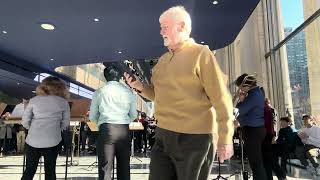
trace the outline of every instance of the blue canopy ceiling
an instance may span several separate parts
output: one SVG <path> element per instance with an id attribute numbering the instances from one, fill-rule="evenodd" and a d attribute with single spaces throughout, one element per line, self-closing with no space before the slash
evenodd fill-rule
<path id="1" fill-rule="evenodd" d="M 218 4 L 214 5 L 212 0 L 99 0 L 31 0 L 25 1 L 17 0 L 1 1 L 0 10 L 0 53 L 8 54 L 15 57 L 17 61 L 25 61 L 47 70 L 52 70 L 56 67 L 60 66 L 93 63 L 107 61 L 116 61 L 126 59 L 142 59 L 159 57 L 165 50 L 159 34 L 159 26 L 158 17 L 165 10 L 174 5 L 183 5 L 191 13 L 193 26 L 192 36 L 198 42 L 202 41 L 213 49 L 221 48 L 229 44 L 234 40 L 256 6 L 259 0 L 217 0 Z M 51 23 L 57 28 L 52 31 L 45 30 L 40 27 L 40 23 Z M 11 61 L 11 59 L 0 57 L 4 61 Z M 93 19 L 99 19 L 98 23 Z M 8 33 L 1 33 L 3 31 Z"/>
<path id="2" fill-rule="evenodd" d="M 257 5 L 260 0 L 217 0 L 217 4 L 212 0 L 98 0 L 8 0 L 0 3 L 0 68 L 33 79 L 35 72 L 44 72 L 54 74 L 54 69 L 59 66 L 118 61 L 126 59 L 134 59 L 139 60 L 159 57 L 162 53 L 166 51 L 159 33 L 159 24 L 158 19 L 160 14 L 171 6 L 182 5 L 190 12 L 192 20 L 192 36 L 198 43 L 202 42 L 209 45 L 211 49 L 219 49 L 232 43 Z M 43 23 L 49 23 L 54 25 L 55 29 L 51 31 L 45 30 L 39 26 Z M 5 87 L 5 78 L 0 78 L 0 85 Z M 12 70 L 11 66 L 22 70 Z M 13 83 L 12 88 L 16 87 L 16 83 Z"/>

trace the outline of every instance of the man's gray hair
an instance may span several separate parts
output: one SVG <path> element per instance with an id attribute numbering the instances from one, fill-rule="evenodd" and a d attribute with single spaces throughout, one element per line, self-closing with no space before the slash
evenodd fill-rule
<path id="1" fill-rule="evenodd" d="M 162 13 L 159 19 L 159 23 L 165 17 L 169 17 L 173 18 L 175 22 L 179 23 L 180 22 L 184 22 L 185 24 L 185 29 L 188 36 L 190 36 L 192 27 L 191 19 L 190 15 L 183 6 L 176 6 L 169 8 L 169 9 Z"/>

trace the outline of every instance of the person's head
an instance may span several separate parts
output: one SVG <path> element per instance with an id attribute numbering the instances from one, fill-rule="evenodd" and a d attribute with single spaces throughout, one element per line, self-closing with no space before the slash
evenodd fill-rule
<path id="1" fill-rule="evenodd" d="M 56 77 L 50 76 L 46 78 L 45 78 L 36 89 L 36 94 L 45 96 L 46 95 L 53 95 L 61 97 L 65 99 L 68 99 L 70 96 L 70 94 L 64 82 L 58 78 Z"/>
<path id="2" fill-rule="evenodd" d="M 119 81 L 121 77 L 120 74 L 119 69 L 116 67 L 112 65 L 113 66 L 109 66 L 104 69 L 104 76 L 107 82 L 108 81 Z"/>
<path id="3" fill-rule="evenodd" d="M 141 114 L 141 118 L 146 118 L 146 113 L 142 112 Z"/>
<path id="4" fill-rule="evenodd" d="M 24 104 L 24 108 L 26 108 L 27 104 L 28 106 L 29 100 L 23 98 L 22 101 L 23 106 Z"/>
<path id="5" fill-rule="evenodd" d="M 235 84 L 242 90 L 240 91 L 244 91 L 247 92 L 250 88 L 255 86 L 257 85 L 257 81 L 255 77 L 253 75 L 249 75 L 246 73 L 243 74 L 236 79 Z"/>
<path id="6" fill-rule="evenodd" d="M 292 121 L 290 117 L 281 117 L 280 120 L 280 126 L 281 128 L 285 128 L 289 126 L 290 126 Z"/>
<path id="7" fill-rule="evenodd" d="M 306 115 L 308 114 L 304 115 L 303 114 L 302 118 L 304 125 L 304 126 L 309 128 L 309 127 L 313 126 L 314 123 L 313 118 L 311 115 Z"/>
<path id="8" fill-rule="evenodd" d="M 160 25 L 160 33 L 162 37 L 164 42 L 164 46 L 165 46 L 173 50 L 175 50 L 180 43 L 186 40 L 190 37 L 191 31 L 191 19 L 190 15 L 185 9 L 183 6 L 174 6 L 162 13 L 159 19 Z"/>

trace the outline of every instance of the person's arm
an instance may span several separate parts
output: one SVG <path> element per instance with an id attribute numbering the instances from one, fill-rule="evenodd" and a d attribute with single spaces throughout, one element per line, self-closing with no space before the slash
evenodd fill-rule
<path id="1" fill-rule="evenodd" d="M 138 116 L 136 106 L 136 97 L 132 96 L 131 95 L 130 106 L 129 114 L 128 114 L 131 121 L 135 120 L 137 117 Z"/>
<path id="2" fill-rule="evenodd" d="M 135 77 L 133 77 L 129 74 L 125 72 L 124 75 L 126 81 L 130 87 L 135 89 L 140 95 L 152 101 L 153 101 L 155 96 L 154 92 L 154 88 L 153 85 L 146 85 L 141 82 Z"/>
<path id="3" fill-rule="evenodd" d="M 31 125 L 32 119 L 34 115 L 33 112 L 33 102 L 31 99 L 29 103 L 26 107 L 23 113 L 21 124 L 25 129 L 29 129 Z"/>
<path id="4" fill-rule="evenodd" d="M 91 103 L 89 116 L 89 120 L 96 123 L 97 125 L 98 121 L 100 115 L 99 110 L 99 100 L 100 96 L 98 91 L 96 91 L 93 96 Z"/>
<path id="5" fill-rule="evenodd" d="M 70 107 L 67 101 L 65 101 L 65 107 L 63 112 L 62 113 L 62 118 L 63 116 L 61 123 L 61 130 L 67 130 L 70 124 Z"/>
<path id="6" fill-rule="evenodd" d="M 298 133 L 298 135 L 304 143 L 305 143 L 308 137 L 308 133 L 309 135 L 307 128 L 304 129 Z"/>
<path id="7" fill-rule="evenodd" d="M 223 77 L 224 76 L 212 52 L 207 48 L 203 48 L 198 61 L 197 68 L 197 74 L 204 89 L 212 105 L 216 109 L 218 128 L 218 136 L 219 134 L 218 144 L 233 144 L 232 139 L 234 131 L 233 124 L 234 117 L 233 114 L 233 110 L 232 99 L 230 94 L 226 86 L 226 82 Z"/>
<path id="8" fill-rule="evenodd" d="M 139 93 L 140 95 L 152 101 L 154 101 L 155 96 L 154 89 L 153 85 L 143 85 L 143 90 L 142 88 L 141 93 Z"/>

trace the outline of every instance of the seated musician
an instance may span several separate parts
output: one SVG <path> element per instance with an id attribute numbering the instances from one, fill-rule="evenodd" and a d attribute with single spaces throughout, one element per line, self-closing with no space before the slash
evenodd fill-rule
<path id="1" fill-rule="evenodd" d="M 6 125 L 3 121 L 10 116 L 10 113 L 8 112 L 6 112 L 1 115 L 0 122 L 0 148 L 2 155 L 9 154 L 11 150 L 10 145 L 10 144 L 12 140 L 12 129 L 13 125 L 12 124 L 8 125 Z"/>
<path id="2" fill-rule="evenodd" d="M 308 115 L 304 115 L 302 118 L 305 128 L 299 133 L 299 137 L 301 138 L 305 145 L 305 150 L 306 156 L 310 161 L 312 165 L 312 168 L 311 166 L 307 164 L 309 170 L 317 175 L 320 175 L 320 170 L 319 163 L 317 160 L 318 155 L 319 157 L 320 147 L 320 127 L 316 126 L 315 125 L 315 120 L 312 116 Z"/>
<path id="3" fill-rule="evenodd" d="M 147 144 L 147 130 L 148 124 L 147 117 L 145 112 L 142 112 L 139 119 L 138 118 L 138 122 L 139 122 L 143 125 L 144 129 L 141 131 L 137 131 L 139 132 L 135 133 L 137 136 L 137 147 L 139 152 L 144 152 L 146 153 L 148 145 Z"/>
<path id="4" fill-rule="evenodd" d="M 150 119 L 149 119 L 147 131 L 148 131 L 148 140 L 149 144 L 148 148 L 151 149 L 153 146 L 155 142 L 155 130 L 157 126 L 155 117 L 154 116 Z"/>
<path id="5" fill-rule="evenodd" d="M 289 158 L 290 154 L 299 159 L 302 164 L 305 164 L 306 160 L 303 153 L 303 145 L 299 137 L 298 137 L 296 129 L 292 126 L 291 125 L 292 121 L 290 117 L 281 117 L 280 120 L 280 129 L 278 137 L 276 141 L 272 146 L 273 156 L 273 169 L 277 175 L 281 175 L 285 177 L 287 160 Z M 281 168 L 279 167 L 278 162 L 278 157 L 281 157 Z"/>

